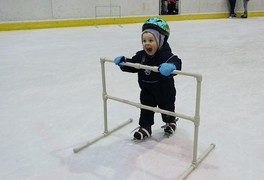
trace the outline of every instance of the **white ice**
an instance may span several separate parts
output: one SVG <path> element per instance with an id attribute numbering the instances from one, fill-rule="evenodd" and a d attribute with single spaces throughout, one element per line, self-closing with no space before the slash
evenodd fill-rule
<path id="1" fill-rule="evenodd" d="M 106 57 L 112 59 L 118 55 L 133 56 L 135 52 L 141 49 L 140 35 L 142 24 L 118 25 L 105 26 L 49 29 L 0 32 L 0 180 L 56 180 L 60 179 L 77 180 L 162 180 L 177 179 L 190 165 L 192 161 L 193 133 L 193 123 L 183 119 L 179 121 L 177 130 L 174 136 L 168 139 L 162 137 L 161 118 L 157 113 L 152 138 L 142 143 L 136 144 L 131 141 L 132 136 L 129 132 L 138 126 L 139 109 L 113 101 L 108 100 L 108 117 L 110 129 L 130 118 L 135 119 L 132 123 L 75 155 L 73 149 L 103 133 L 103 108 L 100 57 Z M 199 136 L 198 157 L 213 142 L 217 146 L 187 179 L 194 180 L 259 180 L 264 179 L 264 106 L 264 17 L 255 18 L 184 21 L 170 22 L 171 34 L 169 41 L 174 53 L 182 59 L 184 71 L 199 73 L 203 74 L 201 108 L 201 122 Z M 106 63 L 107 92 L 111 95 L 139 103 L 139 91 L 136 74 L 123 73 L 114 64 Z M 176 76 L 177 96 L 176 108 L 178 113 L 193 115 L 195 99 L 195 78 Z"/>

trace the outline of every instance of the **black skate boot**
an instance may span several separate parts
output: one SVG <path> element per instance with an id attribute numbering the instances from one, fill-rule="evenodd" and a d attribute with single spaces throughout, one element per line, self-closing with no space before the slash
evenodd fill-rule
<path id="1" fill-rule="evenodd" d="M 230 19 L 236 18 L 237 14 L 236 16 L 236 13 L 231 13 L 229 16 Z"/>
<path id="2" fill-rule="evenodd" d="M 143 140 L 145 138 L 150 137 L 152 132 L 151 130 L 151 126 L 147 126 L 149 127 L 139 127 L 135 129 L 134 131 L 137 129 L 139 130 L 135 132 L 134 135 L 134 140 Z"/>
<path id="3" fill-rule="evenodd" d="M 175 131 L 177 126 L 176 122 L 178 121 L 178 118 L 175 118 L 172 122 L 168 123 L 167 123 L 163 126 L 160 128 L 164 128 L 165 135 L 167 136 L 171 136 Z"/>
<path id="4" fill-rule="evenodd" d="M 247 18 L 247 16 L 248 18 L 247 13 L 245 13 L 240 17 L 243 18 Z"/>

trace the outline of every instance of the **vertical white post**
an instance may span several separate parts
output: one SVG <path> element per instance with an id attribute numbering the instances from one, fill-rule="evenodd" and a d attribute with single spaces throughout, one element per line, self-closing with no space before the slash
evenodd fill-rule
<path id="1" fill-rule="evenodd" d="M 198 142 L 199 127 L 200 123 L 200 107 L 201 91 L 201 86 L 202 76 L 197 76 L 199 77 L 196 77 L 197 82 L 196 97 L 195 114 L 194 119 L 195 119 L 194 124 L 194 140 L 193 155 L 193 159 L 192 164 L 196 166 L 197 164 L 197 158 Z"/>
<path id="2" fill-rule="evenodd" d="M 107 96 L 106 87 L 105 66 L 105 62 L 104 58 L 101 58 L 100 60 L 101 64 L 101 68 L 102 80 L 102 91 L 103 105 L 104 121 L 104 133 L 106 134 L 108 133 L 108 129 L 107 114 Z"/>

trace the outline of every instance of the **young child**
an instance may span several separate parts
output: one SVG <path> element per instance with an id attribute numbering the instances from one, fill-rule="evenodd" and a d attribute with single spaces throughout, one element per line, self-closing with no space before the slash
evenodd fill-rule
<path id="1" fill-rule="evenodd" d="M 128 58 L 123 56 L 116 57 L 114 61 L 116 65 L 119 65 L 122 71 L 134 73 L 138 73 L 138 82 L 141 89 L 140 96 L 140 100 L 141 104 L 153 107 L 158 107 L 162 109 L 174 112 L 175 108 L 175 101 L 176 91 L 174 83 L 173 75 L 171 75 L 172 71 L 177 70 L 181 70 L 182 63 L 180 59 L 175 55 L 171 51 L 171 49 L 167 41 L 170 34 L 170 30 L 168 25 L 166 21 L 162 19 L 153 17 L 145 21 L 142 28 L 141 41 L 142 39 L 143 50 L 138 51 L 132 58 Z M 134 134 L 134 139 L 141 140 L 150 136 L 152 132 L 151 127 L 154 123 L 154 112 L 149 110 L 141 109 L 139 121 L 140 128 Z M 164 127 L 164 132 L 169 135 L 173 134 L 176 128 L 176 118 L 173 116 L 162 114 L 162 119 L 166 124 Z M 136 69 L 132 67 L 124 66 L 120 64 L 122 62 L 139 63 L 144 65 L 153 66 L 159 66 L 159 72 L 153 72 L 148 70 L 140 69 Z"/>

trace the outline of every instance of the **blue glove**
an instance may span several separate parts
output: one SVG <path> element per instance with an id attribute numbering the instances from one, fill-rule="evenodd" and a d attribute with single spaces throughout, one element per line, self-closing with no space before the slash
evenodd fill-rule
<path id="1" fill-rule="evenodd" d="M 176 71 L 176 66 L 174 64 L 168 63 L 164 63 L 160 65 L 159 68 L 159 72 L 164 76 L 169 76 L 175 69 Z"/>
<path id="2" fill-rule="evenodd" d="M 119 66 L 121 67 L 123 66 L 119 64 L 122 62 L 126 62 L 126 58 L 123 56 L 119 56 L 114 59 L 114 63 Z"/>

